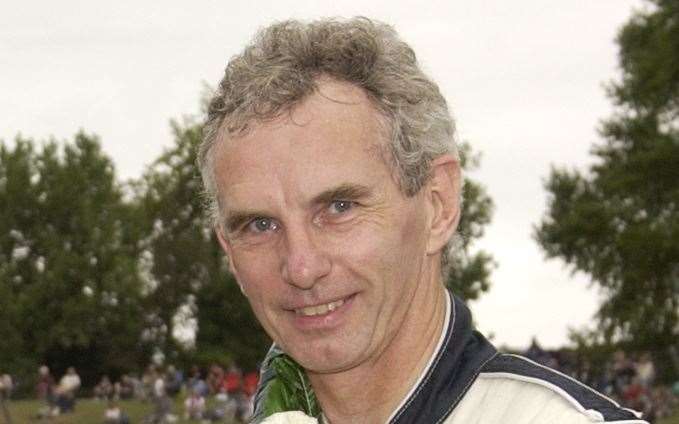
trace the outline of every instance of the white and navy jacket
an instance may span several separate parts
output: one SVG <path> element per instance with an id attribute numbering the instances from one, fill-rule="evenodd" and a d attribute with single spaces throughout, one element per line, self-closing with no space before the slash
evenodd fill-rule
<path id="1" fill-rule="evenodd" d="M 451 295 L 454 300 L 448 302 L 448 316 L 438 348 L 416 384 L 387 422 L 391 424 L 420 423 L 433 424 L 575 424 L 596 423 L 647 424 L 636 411 L 621 408 L 617 403 L 570 377 L 517 355 L 501 354 L 479 333 L 473 330 L 470 312 L 460 300 Z"/>
<path id="2" fill-rule="evenodd" d="M 446 321 L 435 352 L 417 381 L 386 422 L 390 424 L 581 424 L 595 423 L 647 424 L 636 411 L 619 407 L 617 403 L 570 377 L 517 355 L 501 354 L 479 333 L 473 329 L 470 311 L 462 302 L 451 294 L 447 298 Z M 265 385 L 275 377 L 275 371 L 270 367 L 264 366 L 258 392 L 255 398 L 255 413 L 253 422 L 261 422 L 264 418 L 263 406 L 266 395 Z M 266 357 L 270 359 L 283 352 L 274 345 Z"/>

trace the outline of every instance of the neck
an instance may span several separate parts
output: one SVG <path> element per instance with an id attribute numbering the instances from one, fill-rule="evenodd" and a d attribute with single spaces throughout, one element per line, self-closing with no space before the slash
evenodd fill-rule
<path id="1" fill-rule="evenodd" d="M 401 402 L 415 384 L 429 362 L 440 338 L 445 320 L 447 291 L 439 281 L 425 286 L 416 293 L 410 305 L 408 313 L 399 331 L 381 354 L 378 359 L 343 372 L 332 374 L 317 374 L 309 373 L 310 380 L 324 412 L 325 417 L 333 424 L 349 423 L 368 423 L 385 422 Z"/>

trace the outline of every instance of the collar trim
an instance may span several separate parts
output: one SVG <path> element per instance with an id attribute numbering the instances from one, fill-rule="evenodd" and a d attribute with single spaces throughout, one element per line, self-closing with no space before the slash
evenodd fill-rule
<path id="1" fill-rule="evenodd" d="M 387 423 L 391 424 L 401 424 L 419 422 L 439 423 L 448 417 L 460 400 L 477 377 L 486 363 L 497 355 L 497 351 L 484 337 L 473 329 L 470 311 L 461 300 L 449 293 L 449 299 L 452 299 L 449 317 L 449 322 L 443 336 L 443 343 L 433 356 L 434 358 L 424 375 L 410 392 L 397 411 Z"/>
<path id="2" fill-rule="evenodd" d="M 448 343 L 448 340 L 452 334 L 448 329 L 454 327 L 455 315 L 455 309 L 454 304 L 451 299 L 451 295 L 446 289 L 446 307 L 443 327 L 436 346 L 427 365 L 424 368 L 415 383 L 396 409 L 392 413 L 387 420 L 388 423 L 396 422 L 401 414 L 406 410 L 418 393 L 430 378 L 432 369 L 437 365 L 441 358 L 443 350 L 441 347 Z"/>

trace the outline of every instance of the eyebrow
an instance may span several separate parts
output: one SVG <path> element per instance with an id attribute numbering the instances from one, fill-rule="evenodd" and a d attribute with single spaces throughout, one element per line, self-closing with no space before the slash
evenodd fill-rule
<path id="1" fill-rule="evenodd" d="M 322 204 L 331 202 L 335 200 L 344 200 L 353 201 L 367 197 L 371 194 L 371 189 L 366 186 L 358 184 L 342 184 L 338 186 L 324 191 L 314 197 L 311 202 L 313 204 Z M 227 217 L 224 223 L 224 227 L 226 231 L 231 232 L 235 231 L 243 225 L 258 217 L 267 217 L 267 213 L 251 210 L 235 211 Z"/>
<path id="2" fill-rule="evenodd" d="M 313 204 L 327 203 L 336 200 L 356 200 L 367 197 L 371 194 L 370 188 L 366 186 L 358 184 L 342 184 L 342 185 L 332 188 L 321 193 L 312 199 Z"/>

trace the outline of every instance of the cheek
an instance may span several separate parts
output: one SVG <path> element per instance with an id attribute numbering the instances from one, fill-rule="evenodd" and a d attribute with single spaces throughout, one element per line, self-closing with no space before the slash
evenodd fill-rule
<path id="1" fill-rule="evenodd" d="M 242 289 L 252 304 L 264 298 L 276 287 L 277 275 L 277 262 L 271 253 L 267 254 L 260 252 L 251 252 L 234 252 L 232 256 L 232 262 Z"/>
<path id="2" fill-rule="evenodd" d="M 385 216 L 378 220 L 365 220 L 338 238 L 336 253 L 339 261 L 348 261 L 347 265 L 353 268 L 355 272 L 362 274 L 369 278 L 391 279 L 403 273 L 405 264 L 412 268 L 412 263 L 420 256 L 414 252 L 423 251 L 422 221 L 401 215 L 402 216 Z"/>
<path id="3" fill-rule="evenodd" d="M 280 301 L 281 293 L 277 288 L 280 286 L 274 273 L 272 273 L 271 268 L 266 266 L 257 266 L 257 261 L 246 261 L 240 262 L 236 259 L 234 262 L 238 268 L 239 277 L 239 283 L 244 294 L 247 299 L 250 306 L 257 319 L 269 336 L 275 339 L 277 334 L 276 325 L 277 302 Z"/>
<path id="4" fill-rule="evenodd" d="M 420 253 L 420 256 L 424 256 L 426 249 L 428 235 L 427 233 L 425 213 L 413 210 L 408 213 L 403 213 L 403 231 L 401 234 L 401 238 L 400 243 L 404 246 L 410 247 Z"/>

